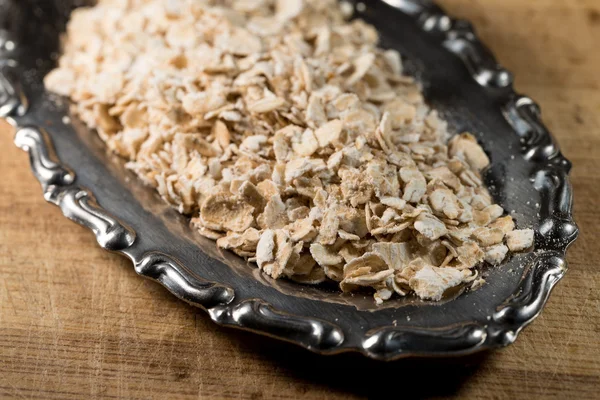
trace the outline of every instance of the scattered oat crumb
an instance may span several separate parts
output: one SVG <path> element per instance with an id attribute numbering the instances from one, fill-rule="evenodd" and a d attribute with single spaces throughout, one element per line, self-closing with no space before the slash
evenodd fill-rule
<path id="1" fill-rule="evenodd" d="M 486 283 L 485 279 L 481 278 L 474 280 L 470 288 L 471 291 L 476 290 L 480 288 Z"/>
<path id="2" fill-rule="evenodd" d="M 534 240 L 534 231 L 531 229 L 525 229 L 521 230 L 515 230 L 506 234 L 507 238 L 507 245 L 510 251 L 517 252 L 525 250 L 533 246 Z"/>
<path id="3" fill-rule="evenodd" d="M 44 79 L 48 90 L 71 98 L 75 114 L 99 135 L 110 150 L 128 160 L 127 166 L 173 207 L 192 218 L 192 224 L 201 235 L 216 240 L 218 245 L 252 261 L 266 274 L 307 284 L 335 280 L 343 291 L 371 290 L 377 303 L 413 293 L 424 299 L 441 300 L 448 289 L 465 284 L 481 286 L 477 268 L 484 260 L 493 265 L 501 264 L 509 251 L 522 251 L 533 246 L 533 230 L 515 230 L 514 220 L 492 201 L 480 174 L 490 163 L 489 157 L 469 132 L 449 139 L 447 123 L 426 105 L 419 85 L 404 73 L 400 53 L 379 48 L 376 29 L 360 20 L 349 20 L 354 11 L 352 3 L 329 0 L 231 0 L 211 1 L 133 0 L 122 2 L 99 0 L 97 6 L 77 9 L 72 13 L 58 67 Z M 364 13 L 365 3 L 357 3 L 356 10 Z"/>

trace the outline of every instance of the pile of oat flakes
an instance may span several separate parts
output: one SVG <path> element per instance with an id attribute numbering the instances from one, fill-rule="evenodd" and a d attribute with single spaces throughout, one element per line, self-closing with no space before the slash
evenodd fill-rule
<path id="1" fill-rule="evenodd" d="M 129 160 L 127 166 L 181 213 L 193 216 L 192 223 L 202 235 L 217 240 L 217 245 L 254 261 L 263 272 L 274 278 L 285 277 L 313 285 L 332 278 L 345 293 L 370 286 L 377 302 L 413 293 L 424 299 L 440 300 L 446 289 L 466 283 L 482 284 L 475 267 L 483 261 L 499 265 L 510 251 L 526 250 L 533 245 L 533 230 L 515 230 L 514 220 L 492 201 L 479 175 L 490 161 L 471 134 L 456 135 L 448 142 L 447 124 L 426 105 L 418 85 L 403 73 L 402 60 L 396 51 L 379 49 L 376 29 L 359 20 L 347 20 L 353 9 L 347 4 L 329 0 L 100 0 L 97 6 L 73 12 L 59 66 L 45 80 L 48 89 L 70 98 L 79 117 L 99 134 L 111 150 Z"/>

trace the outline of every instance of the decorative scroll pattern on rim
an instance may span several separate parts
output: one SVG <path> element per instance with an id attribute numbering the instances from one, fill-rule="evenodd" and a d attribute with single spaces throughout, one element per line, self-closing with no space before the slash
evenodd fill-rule
<path id="1" fill-rule="evenodd" d="M 485 321 L 471 321 L 441 329 L 423 329 L 389 326 L 367 332 L 366 336 L 354 337 L 357 333 L 344 331 L 340 326 L 323 320 L 283 313 L 261 299 L 236 299 L 234 290 L 230 287 L 198 277 L 172 256 L 152 251 L 144 252 L 136 246 L 136 233 L 124 223 L 115 218 L 98 204 L 90 191 L 75 184 L 76 175 L 57 158 L 48 133 L 40 127 L 19 125 L 17 120 L 27 112 L 27 101 L 16 74 L 18 65 L 13 59 L 16 43 L 7 39 L 11 33 L 0 30 L 0 118 L 7 118 L 19 127 L 15 136 L 15 144 L 29 153 L 32 170 L 42 186 L 46 200 L 60 207 L 66 217 L 92 230 L 101 248 L 123 254 L 132 260 L 137 273 L 160 283 L 180 299 L 207 310 L 211 318 L 219 324 L 254 331 L 294 343 L 316 352 L 327 354 L 349 351 L 358 351 L 372 358 L 388 360 L 409 356 L 459 355 L 510 344 L 515 340 L 519 332 L 540 313 L 553 288 L 566 272 L 565 251 L 577 236 L 578 230 L 572 218 L 572 191 L 568 178 L 570 166 L 541 120 L 539 107 L 529 98 L 516 94 L 512 87 L 512 75 L 498 64 L 492 55 L 479 40 L 469 22 L 451 19 L 437 6 L 427 1 L 407 0 L 382 0 L 390 5 L 413 17 L 427 34 L 442 35 L 442 45 L 463 60 L 475 81 L 484 88 L 500 92 L 505 100 L 502 113 L 521 139 L 523 157 L 532 164 L 532 181 L 544 200 L 540 212 L 542 223 L 537 233 L 537 252 L 517 291 Z"/>
<path id="2" fill-rule="evenodd" d="M 28 103 L 15 72 L 18 63 L 12 58 L 17 44 L 11 38 L 10 32 L 0 29 L 0 118 L 6 118 L 14 115 L 21 116 L 27 111 Z"/>

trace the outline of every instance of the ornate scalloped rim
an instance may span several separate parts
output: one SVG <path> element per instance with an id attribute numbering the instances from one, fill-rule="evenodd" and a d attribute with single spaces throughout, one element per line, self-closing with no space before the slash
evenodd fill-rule
<path id="1" fill-rule="evenodd" d="M 442 36 L 443 46 L 462 59 L 474 79 L 482 87 L 504 95 L 505 105 L 501 112 L 521 138 L 523 157 L 535 166 L 532 178 L 535 187 L 547 200 L 540 211 L 542 222 L 536 236 L 537 252 L 514 295 L 505 301 L 487 321 L 473 321 L 440 329 L 411 329 L 389 326 L 372 330 L 359 339 L 360 346 L 351 346 L 340 326 L 326 321 L 283 313 L 260 299 L 236 300 L 233 288 L 201 279 L 172 256 L 152 251 L 144 252 L 136 246 L 136 232 L 98 205 L 91 191 L 75 184 L 75 174 L 57 158 L 49 134 L 41 128 L 29 126 L 18 127 L 17 119 L 27 111 L 27 100 L 14 73 L 17 65 L 11 57 L 15 44 L 0 37 L 0 118 L 5 118 L 18 128 L 15 137 L 15 144 L 29 153 L 32 170 L 42 186 L 46 200 L 60 207 L 66 217 L 92 230 L 100 246 L 107 250 L 120 253 L 131 259 L 138 274 L 159 282 L 180 299 L 204 309 L 216 323 L 252 331 L 294 343 L 323 354 L 357 351 L 376 359 L 389 360 L 410 356 L 436 356 L 459 355 L 508 345 L 514 341 L 521 330 L 539 315 L 553 288 L 566 272 L 565 251 L 577 237 L 578 229 L 572 218 L 572 191 L 568 177 L 570 162 L 563 157 L 551 135 L 541 121 L 539 107 L 530 98 L 516 94 L 512 86 L 512 75 L 499 64 L 478 38 L 468 22 L 451 18 L 433 3 L 414 0 L 382 0 L 415 19 L 425 33 Z"/>

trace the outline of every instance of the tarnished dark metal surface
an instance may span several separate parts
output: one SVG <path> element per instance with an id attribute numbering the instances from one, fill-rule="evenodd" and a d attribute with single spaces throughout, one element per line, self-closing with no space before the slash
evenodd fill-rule
<path id="1" fill-rule="evenodd" d="M 470 130 L 477 136 L 493 162 L 484 177 L 495 200 L 513 215 L 520 227 L 533 227 L 536 232 L 536 252 L 511 256 L 502 266 L 486 271 L 489 282 L 477 291 L 463 293 L 439 305 L 411 299 L 397 299 L 377 308 L 370 297 L 341 295 L 334 288 L 301 286 L 287 281 L 272 281 L 234 255 L 219 251 L 214 244 L 191 231 L 185 218 L 163 204 L 153 191 L 142 186 L 123 166 L 121 161 L 106 153 L 98 138 L 74 119 L 74 123 L 62 123 L 69 107 L 44 91 L 41 80 L 55 62 L 60 34 L 72 8 L 81 4 L 77 1 L 0 0 L 0 115 L 17 127 L 15 143 L 29 153 L 32 170 L 41 184 L 46 200 L 60 207 L 65 216 L 91 229 L 102 247 L 130 258 L 139 274 L 159 282 L 180 299 L 207 310 L 209 317 L 219 324 L 248 330 L 295 343 L 323 355 L 356 350 L 372 358 L 388 360 L 409 356 L 438 356 L 459 355 L 508 345 L 514 341 L 520 331 L 540 313 L 553 288 L 566 272 L 565 252 L 579 232 L 572 218 L 572 191 L 568 178 L 570 166 L 540 119 L 540 108 L 529 98 L 513 92 L 512 75 L 498 64 L 467 22 L 452 19 L 431 2 L 411 0 L 366 1 L 358 16 L 377 26 L 384 46 L 398 49 L 406 58 L 407 69 L 423 83 L 426 98 L 449 122 L 454 131 Z"/>

